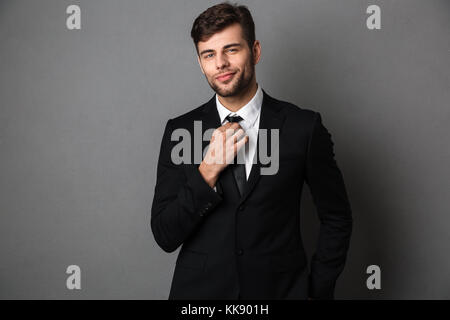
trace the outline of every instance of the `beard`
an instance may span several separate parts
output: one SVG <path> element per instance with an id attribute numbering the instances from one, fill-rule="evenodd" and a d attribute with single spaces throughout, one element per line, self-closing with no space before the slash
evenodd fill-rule
<path id="1" fill-rule="evenodd" d="M 215 92 L 220 96 L 225 97 L 230 97 L 238 95 L 244 91 L 248 87 L 251 82 L 253 77 L 254 77 L 255 67 L 254 65 L 250 64 L 249 69 L 248 67 L 249 72 L 245 73 L 246 72 L 236 72 L 231 82 L 224 85 L 227 85 L 231 83 L 231 87 L 225 88 L 218 80 L 214 79 L 211 81 L 207 80 L 210 86 L 213 90 Z"/>

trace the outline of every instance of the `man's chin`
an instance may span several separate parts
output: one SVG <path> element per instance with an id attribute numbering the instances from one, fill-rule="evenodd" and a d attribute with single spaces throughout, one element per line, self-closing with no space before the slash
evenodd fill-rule
<path id="1" fill-rule="evenodd" d="M 229 97 L 234 96 L 238 94 L 238 92 L 237 88 L 232 86 L 230 82 L 230 86 L 231 87 L 227 88 L 227 85 L 216 85 L 214 91 L 219 95 L 223 97 Z"/>
<path id="2" fill-rule="evenodd" d="M 225 91 L 216 91 L 217 94 L 222 97 L 231 97 L 237 94 L 235 92 Z"/>

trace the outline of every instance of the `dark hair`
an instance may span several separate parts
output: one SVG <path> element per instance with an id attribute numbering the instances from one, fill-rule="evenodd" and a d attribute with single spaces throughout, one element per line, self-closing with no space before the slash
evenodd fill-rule
<path id="1" fill-rule="evenodd" d="M 249 10 L 246 6 L 235 4 L 234 5 L 227 2 L 223 2 L 207 9 L 196 18 L 191 29 L 191 36 L 194 42 L 198 55 L 198 41 L 206 41 L 214 34 L 221 31 L 227 27 L 235 23 L 239 23 L 243 31 L 243 37 L 247 42 L 251 53 L 255 39 L 255 28 L 253 19 Z"/>

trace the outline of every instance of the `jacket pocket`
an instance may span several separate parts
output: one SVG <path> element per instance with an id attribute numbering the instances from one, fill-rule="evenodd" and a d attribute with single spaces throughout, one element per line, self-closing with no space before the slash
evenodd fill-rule
<path id="1" fill-rule="evenodd" d="M 202 253 L 186 249 L 182 250 L 181 250 L 176 263 L 179 267 L 180 266 L 188 268 L 197 269 L 203 270 L 205 267 L 208 255 L 206 253 Z"/>

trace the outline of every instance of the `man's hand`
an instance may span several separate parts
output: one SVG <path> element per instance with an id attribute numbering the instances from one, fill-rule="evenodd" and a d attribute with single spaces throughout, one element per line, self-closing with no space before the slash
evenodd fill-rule
<path id="1" fill-rule="evenodd" d="M 236 156 L 238 152 L 248 141 L 248 137 L 240 125 L 236 122 L 232 123 L 229 122 L 218 128 L 213 132 L 209 147 L 204 159 L 199 166 L 199 170 L 202 176 L 212 189 L 215 185 L 221 172 L 231 163 Z"/>

